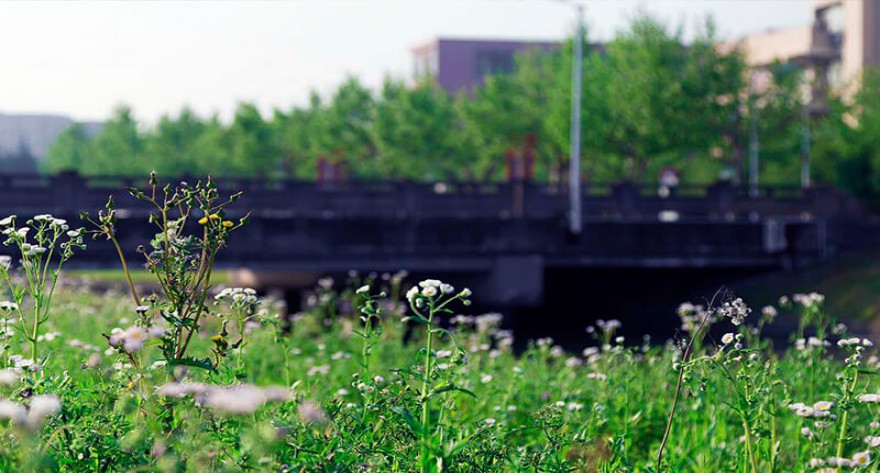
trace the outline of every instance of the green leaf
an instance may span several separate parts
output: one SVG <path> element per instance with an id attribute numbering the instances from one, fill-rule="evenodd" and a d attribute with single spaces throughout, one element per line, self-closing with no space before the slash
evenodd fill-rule
<path id="1" fill-rule="evenodd" d="M 473 392 L 464 388 L 459 387 L 452 383 L 449 383 L 436 386 L 429 395 L 429 397 L 446 392 L 455 391 L 463 393 L 468 395 L 476 399 L 478 398 Z"/>
<path id="2" fill-rule="evenodd" d="M 200 359 L 189 357 L 185 357 L 183 358 L 179 358 L 173 359 L 168 362 L 169 366 L 188 366 L 192 367 L 199 368 L 212 372 L 216 372 L 216 370 L 208 358 L 204 358 Z"/>

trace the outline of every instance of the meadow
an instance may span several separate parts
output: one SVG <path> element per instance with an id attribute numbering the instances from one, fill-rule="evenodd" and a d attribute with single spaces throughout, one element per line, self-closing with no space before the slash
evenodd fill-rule
<path id="1" fill-rule="evenodd" d="M 345 280 L 320 279 L 302 311 L 288 314 L 283 305 L 247 288 L 223 287 L 212 282 L 213 265 L 227 244 L 237 244 L 232 233 L 248 221 L 226 219 L 223 208 L 238 197 L 220 197 L 211 183 L 161 189 L 152 177 L 151 187 L 131 194 L 155 204 L 156 237 L 140 251 L 154 284 L 144 285 L 131 276 L 130 261 L 120 273 L 121 289 L 97 290 L 82 278 L 64 278 L 64 264 L 92 244 L 116 245 L 113 200 L 96 216 L 84 215 L 84 228 L 48 215 L 2 218 L 0 230 L 14 256 L 0 259 L 0 471 L 277 471 L 288 472 L 409 471 L 748 472 L 877 471 L 880 440 L 880 389 L 875 376 L 880 365 L 872 341 L 854 336 L 826 310 L 824 297 L 816 293 L 782 296 L 777 305 L 754 309 L 725 290 L 679 308 L 681 327 L 670 327 L 671 340 L 623 339 L 616 320 L 599 320 L 583 330 L 583 351 L 569 352 L 545 338 L 518 344 L 499 314 L 470 315 L 467 308 L 480 295 L 439 280 L 410 281 L 405 274 L 351 275 Z M 761 335 L 768 325 L 794 319 L 798 328 L 784 347 Z"/>

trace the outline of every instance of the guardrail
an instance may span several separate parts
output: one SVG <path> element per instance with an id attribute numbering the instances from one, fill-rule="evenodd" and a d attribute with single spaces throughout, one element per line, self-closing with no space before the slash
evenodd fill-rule
<path id="1" fill-rule="evenodd" d="M 243 191 L 246 197 L 234 206 L 230 211 L 284 216 L 321 215 L 328 217 L 351 215 L 391 218 L 470 217 L 522 218 L 543 218 L 568 215 L 567 188 L 528 182 L 493 183 L 460 182 L 428 183 L 393 181 L 352 181 L 328 183 L 305 181 L 232 178 L 217 178 L 216 182 L 221 190 L 229 193 Z M 585 218 L 656 220 L 661 213 L 682 220 L 730 221 L 765 216 L 805 218 L 850 216 L 856 218 L 867 215 L 858 201 L 830 187 L 763 186 L 754 196 L 745 188 L 723 183 L 708 185 L 683 185 L 661 193 L 657 184 L 624 183 L 587 183 L 583 186 L 582 207 Z M 0 213 L 38 213 L 75 214 L 83 210 L 93 211 L 102 207 L 110 193 L 114 195 L 119 206 L 135 214 L 149 211 L 148 205 L 131 198 L 123 189 L 129 186 L 146 186 L 146 180 L 107 176 L 83 177 L 73 174 L 61 174 L 52 176 L 0 174 Z M 196 178 L 177 179 L 194 183 Z"/>

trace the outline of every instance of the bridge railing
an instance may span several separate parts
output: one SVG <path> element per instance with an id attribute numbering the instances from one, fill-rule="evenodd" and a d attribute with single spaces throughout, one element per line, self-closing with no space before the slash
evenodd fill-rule
<path id="1" fill-rule="evenodd" d="M 328 218 L 350 215 L 402 218 L 460 217 L 533 218 L 564 217 L 568 211 L 568 188 L 528 182 L 494 183 L 465 182 L 429 183 L 397 181 L 351 181 L 328 183 L 305 181 L 244 178 L 220 178 L 215 181 L 223 192 L 243 191 L 247 197 L 230 209 L 235 213 L 252 212 L 282 216 L 322 215 Z M 584 183 L 582 200 L 584 217 L 613 219 L 656 219 L 661 212 L 674 212 L 680 220 L 733 220 L 758 215 L 802 217 L 864 216 L 864 211 L 855 199 L 827 187 L 761 186 L 754 195 L 746 188 L 723 183 L 710 185 L 683 185 L 663 191 L 655 184 L 615 183 Z M 93 211 L 102 207 L 111 193 L 115 196 L 118 206 L 134 214 L 149 211 L 149 205 L 131 198 L 122 188 L 130 186 L 145 187 L 147 180 L 107 176 L 83 177 L 72 174 L 61 174 L 53 176 L 0 174 L 0 213 L 51 213 L 72 215 L 84 210 Z M 183 178 L 186 182 L 195 183 L 197 179 Z"/>

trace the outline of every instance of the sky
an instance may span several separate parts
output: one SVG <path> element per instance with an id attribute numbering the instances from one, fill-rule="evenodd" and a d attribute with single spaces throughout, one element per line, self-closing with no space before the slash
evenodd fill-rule
<path id="1" fill-rule="evenodd" d="M 299 0 L 277 1 L 108 1 L 12 2 L 0 0 L 0 113 L 57 113 L 83 120 L 105 120 L 120 103 L 132 107 L 137 118 L 149 124 L 164 114 L 175 114 L 185 105 L 204 115 L 217 114 L 227 121 L 240 101 L 254 102 L 265 112 L 305 105 L 311 90 L 327 95 L 350 74 L 376 89 L 385 77 L 410 78 L 412 71 L 411 48 L 435 37 L 458 37 L 559 40 L 573 32 L 576 10 L 569 4 L 552 0 Z M 767 29 L 809 25 L 812 0 L 585 0 L 585 16 L 591 42 L 611 39 L 641 8 L 673 26 L 683 25 L 688 36 L 707 15 L 714 17 L 720 37 L 728 39 Z"/>

